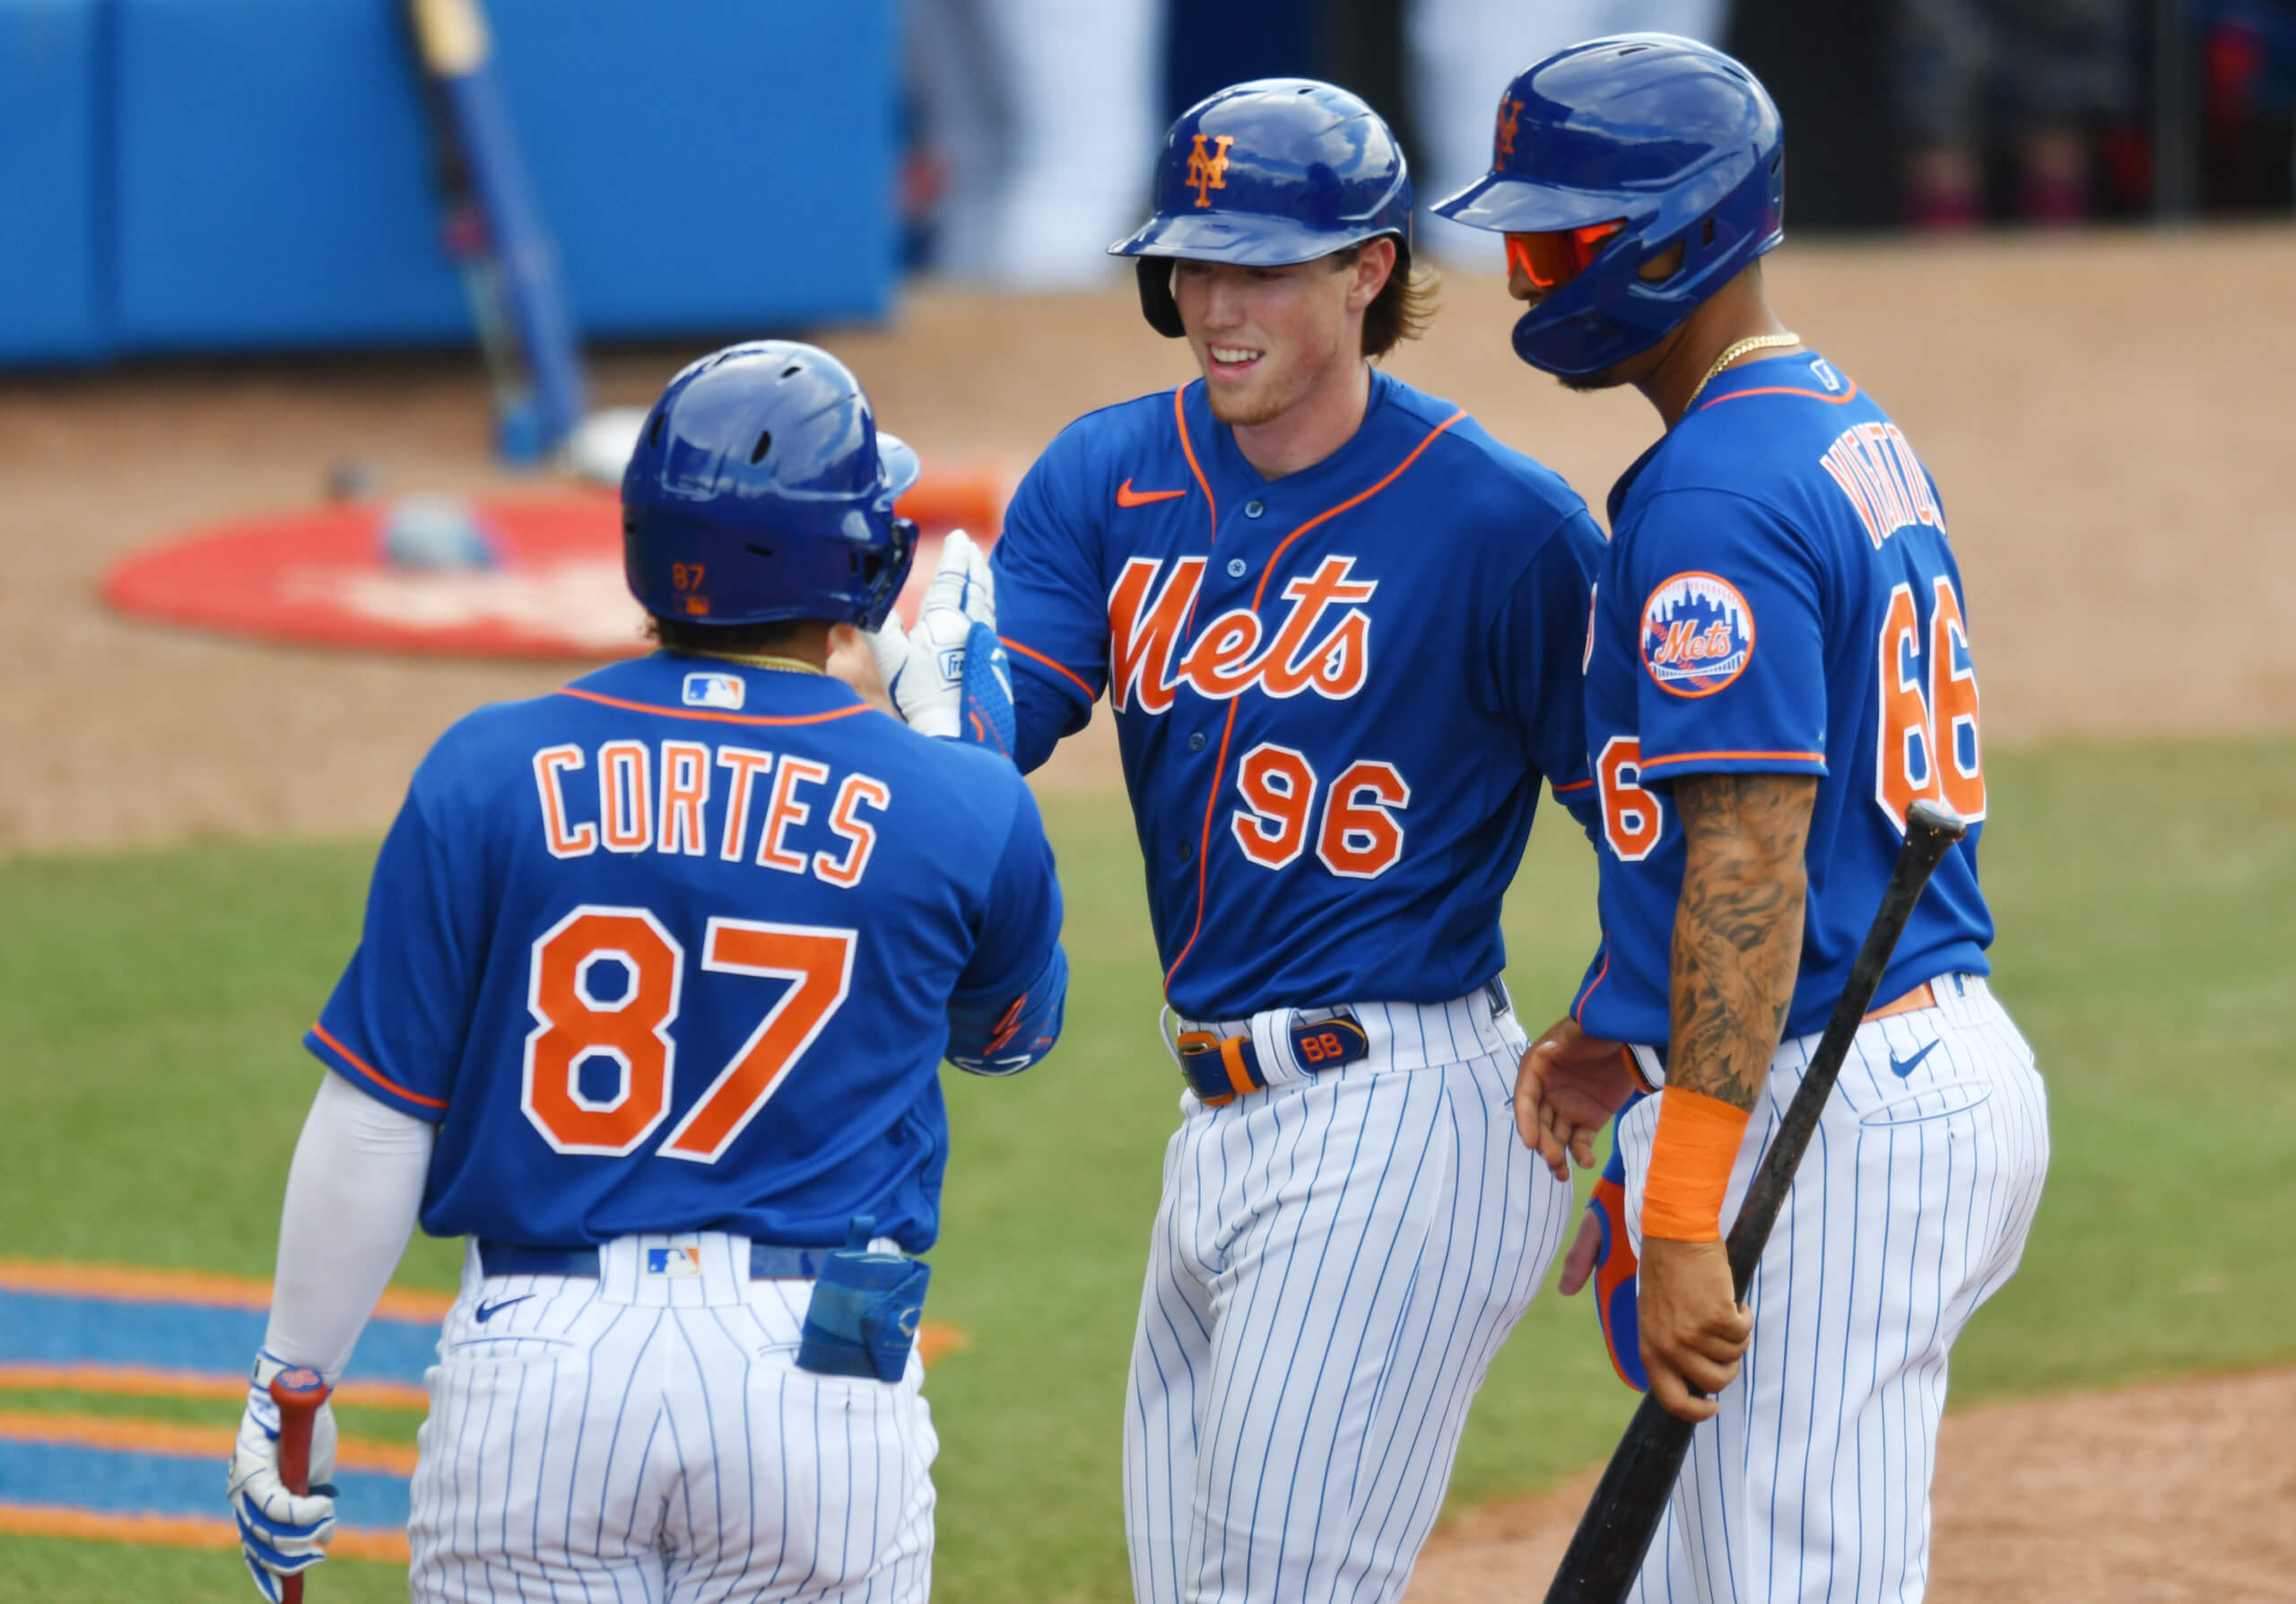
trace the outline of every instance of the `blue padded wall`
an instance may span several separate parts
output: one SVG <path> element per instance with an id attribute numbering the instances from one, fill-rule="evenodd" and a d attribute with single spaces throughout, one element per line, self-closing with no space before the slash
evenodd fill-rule
<path id="1" fill-rule="evenodd" d="M 497 65 L 584 336 L 661 336 L 758 329 L 883 312 L 893 288 L 895 0 L 491 0 Z M 396 0 L 109 0 L 115 11 L 115 334 L 130 353 L 462 341 L 471 328 L 453 271 L 439 246 L 431 150 Z"/>
<path id="2" fill-rule="evenodd" d="M 107 347 L 108 281 L 102 240 L 101 44 L 103 14 L 100 0 L 0 0 L 0 362 L 83 362 L 102 356 Z"/>

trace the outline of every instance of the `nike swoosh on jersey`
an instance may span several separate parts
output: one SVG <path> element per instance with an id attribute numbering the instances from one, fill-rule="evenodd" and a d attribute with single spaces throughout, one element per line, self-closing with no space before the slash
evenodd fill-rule
<path id="1" fill-rule="evenodd" d="M 1118 489 L 1117 499 L 1119 507 L 1131 508 L 1185 496 L 1187 493 L 1185 489 L 1141 492 L 1133 491 L 1131 478 L 1127 477 Z"/>
<path id="2" fill-rule="evenodd" d="M 1890 1068 L 1893 1074 L 1901 1079 L 1907 1077 L 1939 1043 L 1933 1040 L 1918 1051 L 1901 1061 L 1892 1050 L 1889 1060 Z"/>
<path id="3" fill-rule="evenodd" d="M 490 1304 L 482 1302 L 475 1311 L 475 1318 L 478 1323 L 486 1323 L 495 1314 L 514 1303 L 528 1300 L 532 1295 L 523 1295 Z"/>

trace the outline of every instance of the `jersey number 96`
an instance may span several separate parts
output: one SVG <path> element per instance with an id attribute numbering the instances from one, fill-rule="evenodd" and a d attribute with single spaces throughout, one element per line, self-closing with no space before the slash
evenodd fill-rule
<path id="1" fill-rule="evenodd" d="M 1399 772 L 1386 762 L 1357 761 L 1344 770 L 1329 788 L 1316 839 L 1317 856 L 1332 874 L 1344 877 L 1373 879 L 1393 867 L 1401 856 L 1405 832 L 1393 812 L 1409 804 L 1410 788 Z M 1250 861 L 1270 869 L 1283 869 L 1300 856 L 1309 841 L 1319 780 L 1304 753 L 1265 742 L 1246 754 L 1239 768 L 1238 787 L 1247 806 L 1233 814 L 1231 831 Z"/>

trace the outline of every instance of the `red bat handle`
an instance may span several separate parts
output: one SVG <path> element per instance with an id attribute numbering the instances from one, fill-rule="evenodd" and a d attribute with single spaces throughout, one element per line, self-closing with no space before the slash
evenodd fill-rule
<path id="1" fill-rule="evenodd" d="M 272 1380 L 267 1390 L 280 1411 L 279 1456 L 282 1480 L 289 1491 L 299 1495 L 309 1493 L 312 1424 L 317 1411 L 326 1399 L 330 1391 L 320 1373 L 308 1366 L 285 1369 Z M 282 1579 L 282 1604 L 302 1604 L 303 1579 L 300 1574 Z"/>

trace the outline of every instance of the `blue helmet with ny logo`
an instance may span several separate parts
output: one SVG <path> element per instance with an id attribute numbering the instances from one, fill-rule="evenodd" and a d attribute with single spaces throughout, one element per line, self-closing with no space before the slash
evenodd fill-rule
<path id="1" fill-rule="evenodd" d="M 1312 260 L 1386 234 L 1397 240 L 1397 275 L 1408 274 L 1412 210 L 1411 185 L 1402 149 L 1380 117 L 1354 94 L 1318 81 L 1285 78 L 1254 81 L 1222 89 L 1188 109 L 1172 126 L 1157 162 L 1152 217 L 1131 236 L 1109 247 L 1109 254 L 1136 257 L 1143 309 L 1152 327 L 1170 338 L 1185 333 L 1169 285 L 1172 259 L 1214 261 L 1250 266 L 1282 266 Z"/>
<path id="2" fill-rule="evenodd" d="M 1685 319 L 1695 307 L 1782 240 L 1783 141 L 1780 116 L 1762 85 L 1743 64 L 1709 46 L 1669 34 L 1633 34 L 1595 39 L 1552 55 L 1517 75 L 1500 98 L 1491 172 L 1433 208 L 1437 214 L 1480 230 L 1534 235 L 1575 234 L 1593 255 L 1517 322 L 1512 343 L 1522 361 L 1565 378 L 1591 376 L 1651 347 Z M 1639 269 L 1678 242 L 1685 250 L 1681 269 L 1658 283 L 1641 279 Z"/>
<path id="3" fill-rule="evenodd" d="M 905 443 L 877 430 L 870 404 L 851 371 L 823 350 L 794 341 L 759 341 L 731 346 L 689 365 L 673 379 L 646 421 L 622 482 L 625 574 L 633 595 L 653 615 L 705 626 L 817 618 L 876 629 L 891 609 L 914 556 L 918 528 L 894 511 L 894 502 L 919 476 L 919 460 Z"/>

